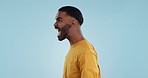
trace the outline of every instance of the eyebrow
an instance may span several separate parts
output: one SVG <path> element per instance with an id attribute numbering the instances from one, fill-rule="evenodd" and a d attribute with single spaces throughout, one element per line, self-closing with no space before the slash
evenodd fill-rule
<path id="1" fill-rule="evenodd" d="M 57 17 L 56 20 L 63 19 L 61 17 Z"/>

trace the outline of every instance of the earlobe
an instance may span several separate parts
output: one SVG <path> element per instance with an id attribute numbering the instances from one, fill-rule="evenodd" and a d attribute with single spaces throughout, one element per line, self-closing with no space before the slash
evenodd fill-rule
<path id="1" fill-rule="evenodd" d="M 76 23 L 76 21 L 74 20 L 72 20 L 72 25 Z"/>

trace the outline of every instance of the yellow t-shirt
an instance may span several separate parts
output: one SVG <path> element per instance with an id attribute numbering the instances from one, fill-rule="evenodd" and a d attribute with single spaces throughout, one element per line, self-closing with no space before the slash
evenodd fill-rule
<path id="1" fill-rule="evenodd" d="M 93 46 L 85 39 L 83 40 L 82 40 L 75 44 L 71 46 L 69 51 L 65 59 L 64 69 L 63 78 L 101 78 L 100 75 L 100 69 L 98 63 L 98 59 L 97 54 Z"/>

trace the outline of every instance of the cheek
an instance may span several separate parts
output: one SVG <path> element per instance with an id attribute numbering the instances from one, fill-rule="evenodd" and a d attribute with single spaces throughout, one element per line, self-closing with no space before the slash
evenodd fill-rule
<path id="1" fill-rule="evenodd" d="M 58 25 L 60 26 L 58 27 L 62 28 L 66 26 L 66 23 L 62 23 Z"/>
<path id="2" fill-rule="evenodd" d="M 61 29 L 67 32 L 71 27 L 71 25 L 69 24 L 67 24 Z"/>

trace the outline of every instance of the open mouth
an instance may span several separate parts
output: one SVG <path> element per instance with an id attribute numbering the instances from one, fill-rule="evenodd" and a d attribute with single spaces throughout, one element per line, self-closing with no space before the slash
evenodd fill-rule
<path id="1" fill-rule="evenodd" d="M 55 27 L 55 28 L 58 32 L 57 36 L 60 36 L 61 34 L 61 29 L 59 27 Z"/>
<path id="2" fill-rule="evenodd" d="M 60 36 L 61 34 L 61 30 L 58 30 L 58 35 L 56 36 Z"/>

